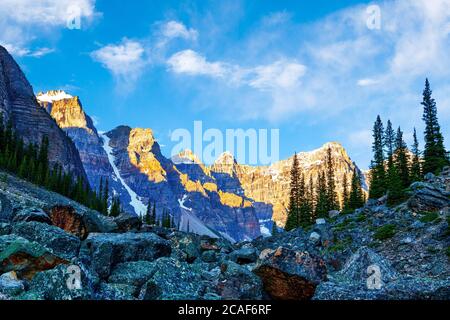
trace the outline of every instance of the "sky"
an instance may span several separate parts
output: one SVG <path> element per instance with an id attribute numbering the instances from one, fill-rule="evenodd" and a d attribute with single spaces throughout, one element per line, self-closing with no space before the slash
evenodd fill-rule
<path id="1" fill-rule="evenodd" d="M 450 0 L 413 0 L 363 1 L 296 0 L 290 1 L 246 0 L 212 1 L 135 1 L 105 0 L 1 0 L 0 5 L 0 43 L 10 51 L 19 63 L 36 92 L 58 89 L 80 96 L 84 109 L 93 118 L 99 131 L 108 131 L 120 125 L 153 129 L 165 155 L 169 155 L 174 144 L 170 134 L 181 127 L 193 131 L 194 121 L 202 120 L 204 129 L 280 129 L 280 160 L 298 152 L 312 150 L 329 141 L 341 142 L 353 160 L 364 170 L 369 167 L 371 156 L 371 129 L 377 115 L 403 129 L 407 143 L 411 144 L 413 127 L 417 128 L 422 141 L 421 98 L 425 77 L 429 77 L 438 108 L 438 113 L 447 147 L 450 136 Z"/>

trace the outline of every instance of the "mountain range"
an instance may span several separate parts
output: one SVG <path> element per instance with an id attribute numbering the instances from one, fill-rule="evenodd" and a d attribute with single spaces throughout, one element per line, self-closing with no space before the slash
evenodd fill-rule
<path id="1" fill-rule="evenodd" d="M 86 178 L 93 189 L 98 190 L 101 181 L 108 180 L 110 194 L 119 197 L 125 212 L 143 216 L 149 203 L 156 205 L 157 216 L 167 209 L 181 230 L 214 237 L 223 237 L 232 241 L 252 240 L 262 235 L 269 236 L 274 222 L 280 227 L 285 224 L 289 193 L 290 173 L 293 157 L 275 163 L 269 166 L 251 166 L 238 163 L 231 153 L 225 152 L 210 166 L 201 163 L 191 151 L 187 150 L 172 158 L 164 156 L 152 130 L 119 126 L 107 132 L 98 132 L 91 117 L 84 111 L 80 98 L 60 90 L 56 90 L 34 94 L 33 90 L 19 66 L 4 48 L 0 48 L 0 110 L 6 119 L 11 119 L 17 133 L 28 142 L 39 144 L 43 136 L 48 136 L 51 141 L 49 155 L 51 162 L 61 164 L 64 169 Z M 325 169 L 325 157 L 327 149 L 331 147 L 335 168 L 335 173 L 338 196 L 342 197 L 344 175 L 350 176 L 356 167 L 342 145 L 336 142 L 330 142 L 313 151 L 299 153 L 298 157 L 307 181 L 317 179 L 318 173 Z M 367 187 L 364 174 L 361 174 L 363 187 Z"/>

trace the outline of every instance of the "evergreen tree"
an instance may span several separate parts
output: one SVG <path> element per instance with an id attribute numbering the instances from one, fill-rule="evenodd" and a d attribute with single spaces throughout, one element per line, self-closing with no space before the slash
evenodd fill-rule
<path id="1" fill-rule="evenodd" d="M 272 230 L 271 235 L 274 236 L 278 234 L 278 228 L 275 222 L 276 221 L 272 221 Z"/>
<path id="2" fill-rule="evenodd" d="M 320 172 L 317 180 L 316 197 L 316 203 L 315 214 L 314 214 L 316 218 L 326 218 L 328 215 L 328 208 L 327 187 L 326 180 L 324 172 Z"/>
<path id="3" fill-rule="evenodd" d="M 285 228 L 286 231 L 289 231 L 298 227 L 299 218 L 300 202 L 300 168 L 298 160 L 297 154 L 294 154 L 293 162 L 290 173 L 290 191 L 289 204 L 286 223 Z"/>
<path id="4" fill-rule="evenodd" d="M 424 161 L 423 166 L 423 172 L 426 173 L 430 172 L 433 173 L 437 173 L 445 166 L 449 164 L 448 155 L 445 149 L 443 136 L 442 136 L 438 120 L 436 103 L 432 96 L 432 91 L 428 79 L 426 79 L 425 86 L 423 93 L 423 100 L 421 104 L 424 108 L 423 116 L 423 120 L 425 123 L 425 129 L 424 134 L 425 140 L 425 144 L 423 156 Z"/>
<path id="5" fill-rule="evenodd" d="M 399 127 L 397 131 L 395 147 L 395 165 L 397 169 L 403 188 L 408 188 L 411 182 L 410 176 L 409 161 L 409 157 L 406 143 L 403 139 L 403 133 Z"/>
<path id="6" fill-rule="evenodd" d="M 310 202 L 309 204 L 309 200 L 307 197 L 307 190 L 305 182 L 305 177 L 303 173 L 302 173 L 300 178 L 299 197 L 299 212 L 298 217 L 297 226 L 306 227 L 310 225 L 311 223 L 311 215 L 312 217 Z"/>
<path id="7" fill-rule="evenodd" d="M 412 182 L 417 181 L 421 181 L 422 179 L 422 173 L 420 159 L 420 154 L 419 145 L 416 132 L 416 129 L 414 128 L 413 140 L 412 151 L 413 154 L 411 168 L 411 180 Z"/>
<path id="8" fill-rule="evenodd" d="M 347 175 L 348 174 L 344 173 L 343 178 L 343 185 L 342 190 L 343 188 L 342 205 L 342 211 L 346 213 L 349 208 L 349 195 L 348 180 Z"/>
<path id="9" fill-rule="evenodd" d="M 337 198 L 336 187 L 335 181 L 334 162 L 332 156 L 332 152 L 331 147 L 328 147 L 327 152 L 326 160 L 327 180 L 327 210 L 329 211 L 334 210 L 338 210 L 339 206 Z"/>
<path id="10" fill-rule="evenodd" d="M 348 209 L 349 211 L 353 211 L 363 206 L 365 201 L 362 190 L 361 183 L 361 178 L 355 166 L 353 172 L 351 182 L 351 187 L 349 195 L 348 204 Z"/>
<path id="11" fill-rule="evenodd" d="M 120 199 L 117 197 L 113 197 L 111 207 L 110 209 L 109 216 L 114 217 L 115 217 L 119 216 L 121 212 L 121 208 Z"/>
<path id="12" fill-rule="evenodd" d="M 383 150 L 384 142 L 384 133 L 383 124 L 380 117 L 378 115 L 373 129 L 373 135 L 374 141 L 372 146 L 372 150 L 374 154 L 374 158 L 371 163 L 371 169 L 370 190 L 369 197 L 372 199 L 376 199 L 381 197 L 385 194 L 386 190 L 386 174 L 384 164 L 385 159 Z"/>

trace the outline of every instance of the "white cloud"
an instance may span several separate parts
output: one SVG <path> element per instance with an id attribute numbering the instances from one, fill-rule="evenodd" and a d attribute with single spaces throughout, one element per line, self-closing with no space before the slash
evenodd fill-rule
<path id="1" fill-rule="evenodd" d="M 99 15 L 95 10 L 95 0 L 47 0 L 43 1 L 27 0 L 2 0 L 0 3 L 0 30 L 2 30 L 0 37 L 0 44 L 8 47 L 15 56 L 24 56 L 41 57 L 55 50 L 43 47 L 37 49 L 33 48 L 33 41 L 37 39 L 42 39 L 54 37 L 57 33 L 54 31 L 66 27 L 71 14 L 76 11 L 79 16 L 82 25 L 87 24 Z"/>
<path id="2" fill-rule="evenodd" d="M 366 78 L 364 79 L 360 79 L 357 81 L 357 85 L 362 87 L 375 85 L 380 83 L 380 81 L 376 79 Z"/>
<path id="3" fill-rule="evenodd" d="M 283 88 L 287 89 L 292 88 L 299 84 L 299 79 L 305 74 L 306 70 L 305 66 L 294 61 L 289 61 L 281 60 L 273 63 L 273 64 L 254 67 L 253 72 L 255 74 L 254 78 L 249 81 L 249 85 L 258 89 Z"/>
<path id="4" fill-rule="evenodd" d="M 91 53 L 91 56 L 94 60 L 99 62 L 113 74 L 120 86 L 124 86 L 124 90 L 130 90 L 142 73 L 144 68 L 149 62 L 146 56 L 145 48 L 140 42 L 124 38 L 119 44 L 109 44 Z"/>
<path id="5" fill-rule="evenodd" d="M 162 26 L 161 31 L 162 36 L 168 39 L 182 38 L 187 40 L 191 40 L 195 41 L 196 40 L 198 36 L 198 32 L 194 29 L 192 28 L 188 29 L 184 24 L 177 21 L 171 21 L 167 22 Z"/>
<path id="6" fill-rule="evenodd" d="M 247 67 L 224 62 L 223 61 L 211 62 L 207 61 L 205 57 L 192 50 L 185 50 L 174 54 L 166 61 L 173 73 L 192 75 L 190 76 L 200 75 L 209 76 L 215 78 L 222 78 L 230 84 L 239 86 L 246 85 L 261 90 L 269 90 L 278 88 L 283 89 L 289 89 L 299 85 L 299 79 L 306 73 L 306 67 L 298 62 L 283 59 L 275 61 L 271 64 L 252 67 Z"/>
<path id="7" fill-rule="evenodd" d="M 222 77 L 228 72 L 227 68 L 223 63 L 219 62 L 209 62 L 202 56 L 196 52 L 192 50 L 185 50 L 174 54 L 169 58 L 167 62 L 171 70 L 176 73 L 192 75 L 206 75 L 214 77 Z"/>

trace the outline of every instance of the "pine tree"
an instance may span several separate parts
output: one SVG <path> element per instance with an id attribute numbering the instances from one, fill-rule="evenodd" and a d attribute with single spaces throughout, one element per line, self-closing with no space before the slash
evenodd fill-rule
<path id="1" fill-rule="evenodd" d="M 326 218 L 328 215 L 328 208 L 327 191 L 325 174 L 324 172 L 320 172 L 317 180 L 316 197 L 317 201 L 315 210 L 315 214 L 314 214 L 316 218 Z"/>
<path id="2" fill-rule="evenodd" d="M 349 195 L 348 204 L 348 209 L 349 211 L 353 211 L 363 206 L 365 201 L 364 202 L 364 198 L 361 185 L 361 178 L 356 168 L 356 166 L 353 171 L 351 182 L 351 187 Z"/>
<path id="3" fill-rule="evenodd" d="M 311 223 L 311 215 L 312 217 L 311 208 L 309 203 L 309 199 L 307 199 L 307 190 L 305 182 L 305 177 L 303 173 L 302 173 L 300 178 L 299 197 L 299 212 L 298 216 L 297 227 L 300 226 L 304 228 L 305 227 L 309 226 Z"/>
<path id="4" fill-rule="evenodd" d="M 445 166 L 449 164 L 448 155 L 445 149 L 443 136 L 442 136 L 437 116 L 437 109 L 435 100 L 432 97 L 432 91 L 428 79 L 426 79 L 425 86 L 423 93 L 423 100 L 421 104 L 424 107 L 423 118 L 426 127 L 424 132 L 425 144 L 423 156 L 424 160 L 423 167 L 423 172 L 426 173 L 430 172 L 433 173 L 438 173 Z"/>
<path id="5" fill-rule="evenodd" d="M 271 235 L 274 236 L 278 234 L 278 228 L 275 222 L 276 221 L 272 221 L 272 230 Z"/>
<path id="6" fill-rule="evenodd" d="M 114 217 L 115 217 L 119 216 L 121 212 L 121 208 L 120 199 L 117 197 L 113 197 L 111 207 L 110 209 L 109 216 Z"/>
<path id="7" fill-rule="evenodd" d="M 342 210 L 345 214 L 349 208 L 349 195 L 348 180 L 347 175 L 348 174 L 344 173 L 343 178 L 343 183 L 342 181 L 343 187 L 342 186 L 343 191 L 343 194 L 342 199 L 343 197 L 342 206 Z"/>
<path id="8" fill-rule="evenodd" d="M 289 231 L 298 227 L 299 217 L 300 203 L 299 198 L 300 200 L 300 168 L 298 158 L 296 153 L 293 158 L 293 162 L 290 173 L 290 189 L 289 206 L 287 216 L 287 220 L 285 226 L 285 230 Z"/>
<path id="9" fill-rule="evenodd" d="M 414 128 L 413 140 L 412 151 L 413 154 L 411 168 L 411 180 L 412 182 L 417 181 L 421 181 L 422 179 L 422 173 L 420 159 L 420 154 L 419 145 L 416 132 L 416 129 Z"/>
<path id="10" fill-rule="evenodd" d="M 374 123 L 373 134 L 374 141 L 372 146 L 372 150 L 374 154 L 374 158 L 371 163 L 371 172 L 370 187 L 369 198 L 374 199 L 380 198 L 385 194 L 386 190 L 386 174 L 384 164 L 385 159 L 383 150 L 384 142 L 384 133 L 383 124 L 381 120 L 380 116 L 377 116 L 376 122 Z"/>
<path id="11" fill-rule="evenodd" d="M 403 133 L 399 127 L 397 131 L 395 146 L 395 165 L 397 169 L 400 179 L 402 183 L 402 188 L 408 188 L 411 182 L 410 176 L 409 161 L 409 157 L 407 149 L 407 145 L 403 139 Z"/>
<path id="12" fill-rule="evenodd" d="M 337 198 L 335 179 L 334 164 L 331 147 L 328 147 L 327 152 L 326 160 L 327 180 L 327 210 L 329 211 L 334 210 L 338 210 L 339 206 Z"/>

